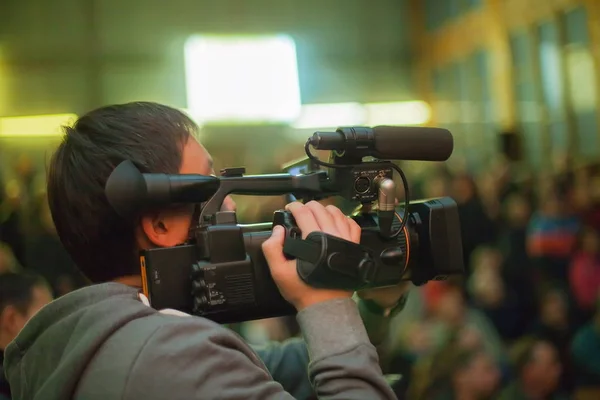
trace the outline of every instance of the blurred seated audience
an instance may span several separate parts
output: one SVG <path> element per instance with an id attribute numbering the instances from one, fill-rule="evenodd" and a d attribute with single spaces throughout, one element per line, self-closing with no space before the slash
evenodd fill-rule
<path id="1" fill-rule="evenodd" d="M 552 343 L 558 352 L 562 367 L 562 371 L 560 388 L 565 391 L 570 391 L 573 385 L 572 366 L 570 358 L 570 346 L 573 335 L 573 319 L 569 311 L 569 303 L 568 294 L 562 287 L 562 285 L 548 285 L 539 290 L 538 311 L 538 316 L 530 328 L 529 334 Z"/>
<path id="2" fill-rule="evenodd" d="M 553 344 L 547 341 L 534 337 L 524 337 L 517 342 L 511 350 L 510 357 L 513 366 L 514 378 L 500 395 L 499 400 L 555 400 L 564 398 L 556 394 L 559 385 L 562 369 L 557 350 Z"/>
<path id="3" fill-rule="evenodd" d="M 459 215 L 461 226 L 461 234 L 462 238 L 464 259 L 467 267 L 467 277 L 471 271 L 469 262 L 472 252 L 481 245 L 491 243 L 495 240 L 495 227 L 493 222 L 487 214 L 482 201 L 480 197 L 474 180 L 465 173 L 456 177 L 453 182 L 452 191 L 452 197 L 457 201 Z"/>
<path id="4" fill-rule="evenodd" d="M 11 399 L 10 390 L 2 366 L 4 358 L 4 350 L 7 346 L 17 335 L 33 315 L 45 305 L 52 301 L 52 295 L 49 287 L 46 281 L 40 276 L 31 272 L 5 272 L 0 275 L 0 400 Z"/>
<path id="5" fill-rule="evenodd" d="M 85 285 L 86 281 L 75 265 L 60 241 L 57 235 L 49 208 L 46 193 L 42 192 L 37 199 L 36 208 L 38 219 L 35 231 L 27 239 L 27 266 L 35 266 L 38 272 L 47 278 L 51 285 L 55 297 L 59 297 Z"/>
<path id="6" fill-rule="evenodd" d="M 479 400 L 492 399 L 500 384 L 500 371 L 493 359 L 479 346 L 471 347 L 465 346 L 459 341 L 452 340 L 436 354 L 421 362 L 416 368 L 417 372 L 409 391 L 409 398 L 416 400 Z"/>
<path id="7" fill-rule="evenodd" d="M 480 175 L 476 182 L 481 199 L 483 205 L 487 215 L 494 223 L 497 226 L 500 218 L 501 220 L 502 204 L 502 200 L 499 195 L 500 187 L 500 183 L 496 177 L 496 173 L 493 171 L 486 171 Z"/>
<path id="8" fill-rule="evenodd" d="M 569 281 L 575 302 L 581 311 L 591 314 L 594 309 L 598 293 L 600 289 L 600 237 L 598 232 L 592 226 L 585 226 L 581 232 L 578 245 L 569 267 Z"/>
<path id="9" fill-rule="evenodd" d="M 509 298 L 518 302 L 518 321 L 516 326 L 508 330 L 498 327 L 502 335 L 506 335 L 506 339 L 510 341 L 524 334 L 531 321 L 536 316 L 537 306 L 535 294 L 532 290 L 534 283 L 534 277 L 532 263 L 527 251 L 526 243 L 528 222 L 531 216 L 531 201 L 525 193 L 513 193 L 507 196 L 502 208 L 502 220 L 497 248 L 503 258 L 500 270 L 505 287 L 510 291 Z"/>
<path id="10" fill-rule="evenodd" d="M 530 206 L 528 201 L 524 195 L 516 193 L 509 196 L 503 206 L 502 217 L 504 224 L 499 234 L 499 250 L 504 258 L 503 272 L 506 278 L 512 282 L 525 278 L 528 274 L 524 273 L 524 269 L 530 269 L 530 259 L 526 248 L 527 229 L 531 214 Z"/>
<path id="11" fill-rule="evenodd" d="M 578 388 L 590 386 L 600 388 L 600 296 L 596 296 L 596 310 L 592 319 L 586 324 L 579 329 L 576 333 L 571 346 L 571 353 L 576 373 L 576 385 Z"/>
<path id="12" fill-rule="evenodd" d="M 577 172 L 575 187 L 573 191 L 573 201 L 582 221 L 588 226 L 600 232 L 600 171 L 594 171 L 593 168 L 583 168 Z"/>
<path id="13" fill-rule="evenodd" d="M 522 326 L 521 304 L 517 293 L 512 286 L 504 281 L 502 274 L 502 256 L 496 248 L 490 247 L 481 247 L 473 253 L 473 272 L 468 282 L 468 289 L 471 295 L 472 303 L 482 311 L 493 324 L 501 337 L 510 340 L 514 339 L 523 333 Z"/>
<path id="14" fill-rule="evenodd" d="M 413 366 L 436 353 L 450 340 L 454 340 L 469 348 L 481 347 L 501 365 L 504 361 L 503 346 L 501 338 L 493 325 L 483 313 L 466 302 L 462 288 L 456 282 L 442 282 L 432 281 L 421 287 L 415 287 L 410 292 L 403 312 L 396 317 L 392 323 L 388 346 L 388 354 L 383 359 L 390 372 L 402 374 L 405 381 L 411 381 Z"/>
<path id="15" fill-rule="evenodd" d="M 442 287 L 441 293 L 438 298 L 431 302 L 428 306 L 434 318 L 429 327 L 435 348 L 438 349 L 454 335 L 460 332 L 459 336 L 466 342 L 481 344 L 496 361 L 502 362 L 504 358 L 502 341 L 497 331 L 485 314 L 467 303 L 463 291 L 459 286 L 445 282 L 431 282 L 426 285 L 434 287 L 438 285 Z"/>
<path id="16" fill-rule="evenodd" d="M 533 214 L 528 227 L 527 245 L 528 253 L 534 260 L 537 269 L 538 279 L 547 282 L 553 281 L 567 284 L 567 272 L 572 252 L 575 246 L 580 226 L 579 220 L 572 212 L 563 194 L 558 193 L 556 188 L 552 188 L 540 199 L 539 210 Z"/>
<path id="17" fill-rule="evenodd" d="M 26 252 L 23 233 L 21 229 L 22 216 L 19 207 L 21 194 L 18 185 L 13 181 L 5 187 L 4 182 L 0 179 L 0 242 L 4 242 L 10 249 L 20 264 L 24 264 Z"/>

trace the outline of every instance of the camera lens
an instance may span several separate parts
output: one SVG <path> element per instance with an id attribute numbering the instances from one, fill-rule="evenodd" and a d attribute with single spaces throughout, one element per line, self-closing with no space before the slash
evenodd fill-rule
<path id="1" fill-rule="evenodd" d="M 360 194 L 362 194 L 368 192 L 370 188 L 371 184 L 371 180 L 367 177 L 360 177 L 355 180 L 355 182 L 354 187 L 356 192 Z"/>

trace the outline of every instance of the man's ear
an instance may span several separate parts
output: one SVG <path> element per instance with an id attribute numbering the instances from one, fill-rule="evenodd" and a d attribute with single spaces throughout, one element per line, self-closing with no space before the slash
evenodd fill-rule
<path id="1" fill-rule="evenodd" d="M 185 240 L 185 236 L 187 233 L 187 228 L 182 227 L 182 215 L 177 215 L 164 210 L 159 212 L 154 212 L 144 215 L 141 220 L 141 225 L 145 235 L 152 244 L 158 247 L 171 247 L 180 244 Z"/>

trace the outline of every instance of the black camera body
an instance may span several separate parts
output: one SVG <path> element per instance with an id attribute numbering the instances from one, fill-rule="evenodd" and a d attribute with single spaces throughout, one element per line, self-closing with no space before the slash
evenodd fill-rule
<path id="1" fill-rule="evenodd" d="M 418 285 L 464 272 L 459 219 L 456 204 L 450 197 L 416 201 L 401 207 L 396 206 L 393 172 L 398 170 L 405 186 L 405 196 L 408 201 L 408 189 L 403 172 L 390 161 L 376 159 L 365 161 L 364 157 L 386 155 L 390 150 L 390 141 L 406 144 L 407 138 L 419 144 L 428 139 L 434 152 L 416 146 L 413 153 L 421 159 L 446 160 L 452 152 L 452 137 L 447 130 L 433 128 L 378 127 L 374 128 L 340 128 L 335 132 L 318 132 L 306 143 L 307 161 L 285 167 L 288 172 L 305 172 L 247 176 L 241 168 L 223 170 L 221 178 L 196 175 L 141 174 L 130 161 L 119 165 L 108 180 L 106 188 L 107 197 L 117 212 L 124 216 L 150 205 L 184 202 L 202 203 L 196 223 L 187 243 L 179 246 L 144 250 L 140 255 L 143 289 L 155 309 L 169 308 L 204 317 L 222 324 L 294 314 L 295 310 L 280 294 L 271 276 L 260 245 L 270 237 L 272 225 L 282 225 L 286 231 L 284 254 L 289 258 L 297 258 L 297 271 L 302 280 L 314 287 L 353 290 L 390 286 L 409 280 Z M 351 217 L 361 226 L 361 241 L 357 244 L 319 232 L 313 232 L 303 238 L 292 215 L 286 211 L 275 211 L 272 223 L 244 225 L 238 224 L 235 212 L 219 210 L 223 201 L 231 193 L 259 195 L 291 195 L 304 201 L 337 195 L 364 206 Z M 333 150 L 328 164 L 317 159 L 310 153 L 310 145 L 318 149 Z M 377 211 L 370 211 L 375 200 Z M 414 139 L 415 134 L 426 136 Z"/>

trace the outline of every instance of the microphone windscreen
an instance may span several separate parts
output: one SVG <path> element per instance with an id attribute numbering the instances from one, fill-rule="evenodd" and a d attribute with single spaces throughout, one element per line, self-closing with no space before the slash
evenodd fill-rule
<path id="1" fill-rule="evenodd" d="M 451 134 L 447 129 L 430 127 L 381 126 L 373 127 L 375 142 L 375 149 L 378 153 L 378 157 L 383 159 L 400 160 L 441 161 L 446 161 L 451 155 L 453 151 L 453 138 Z"/>

